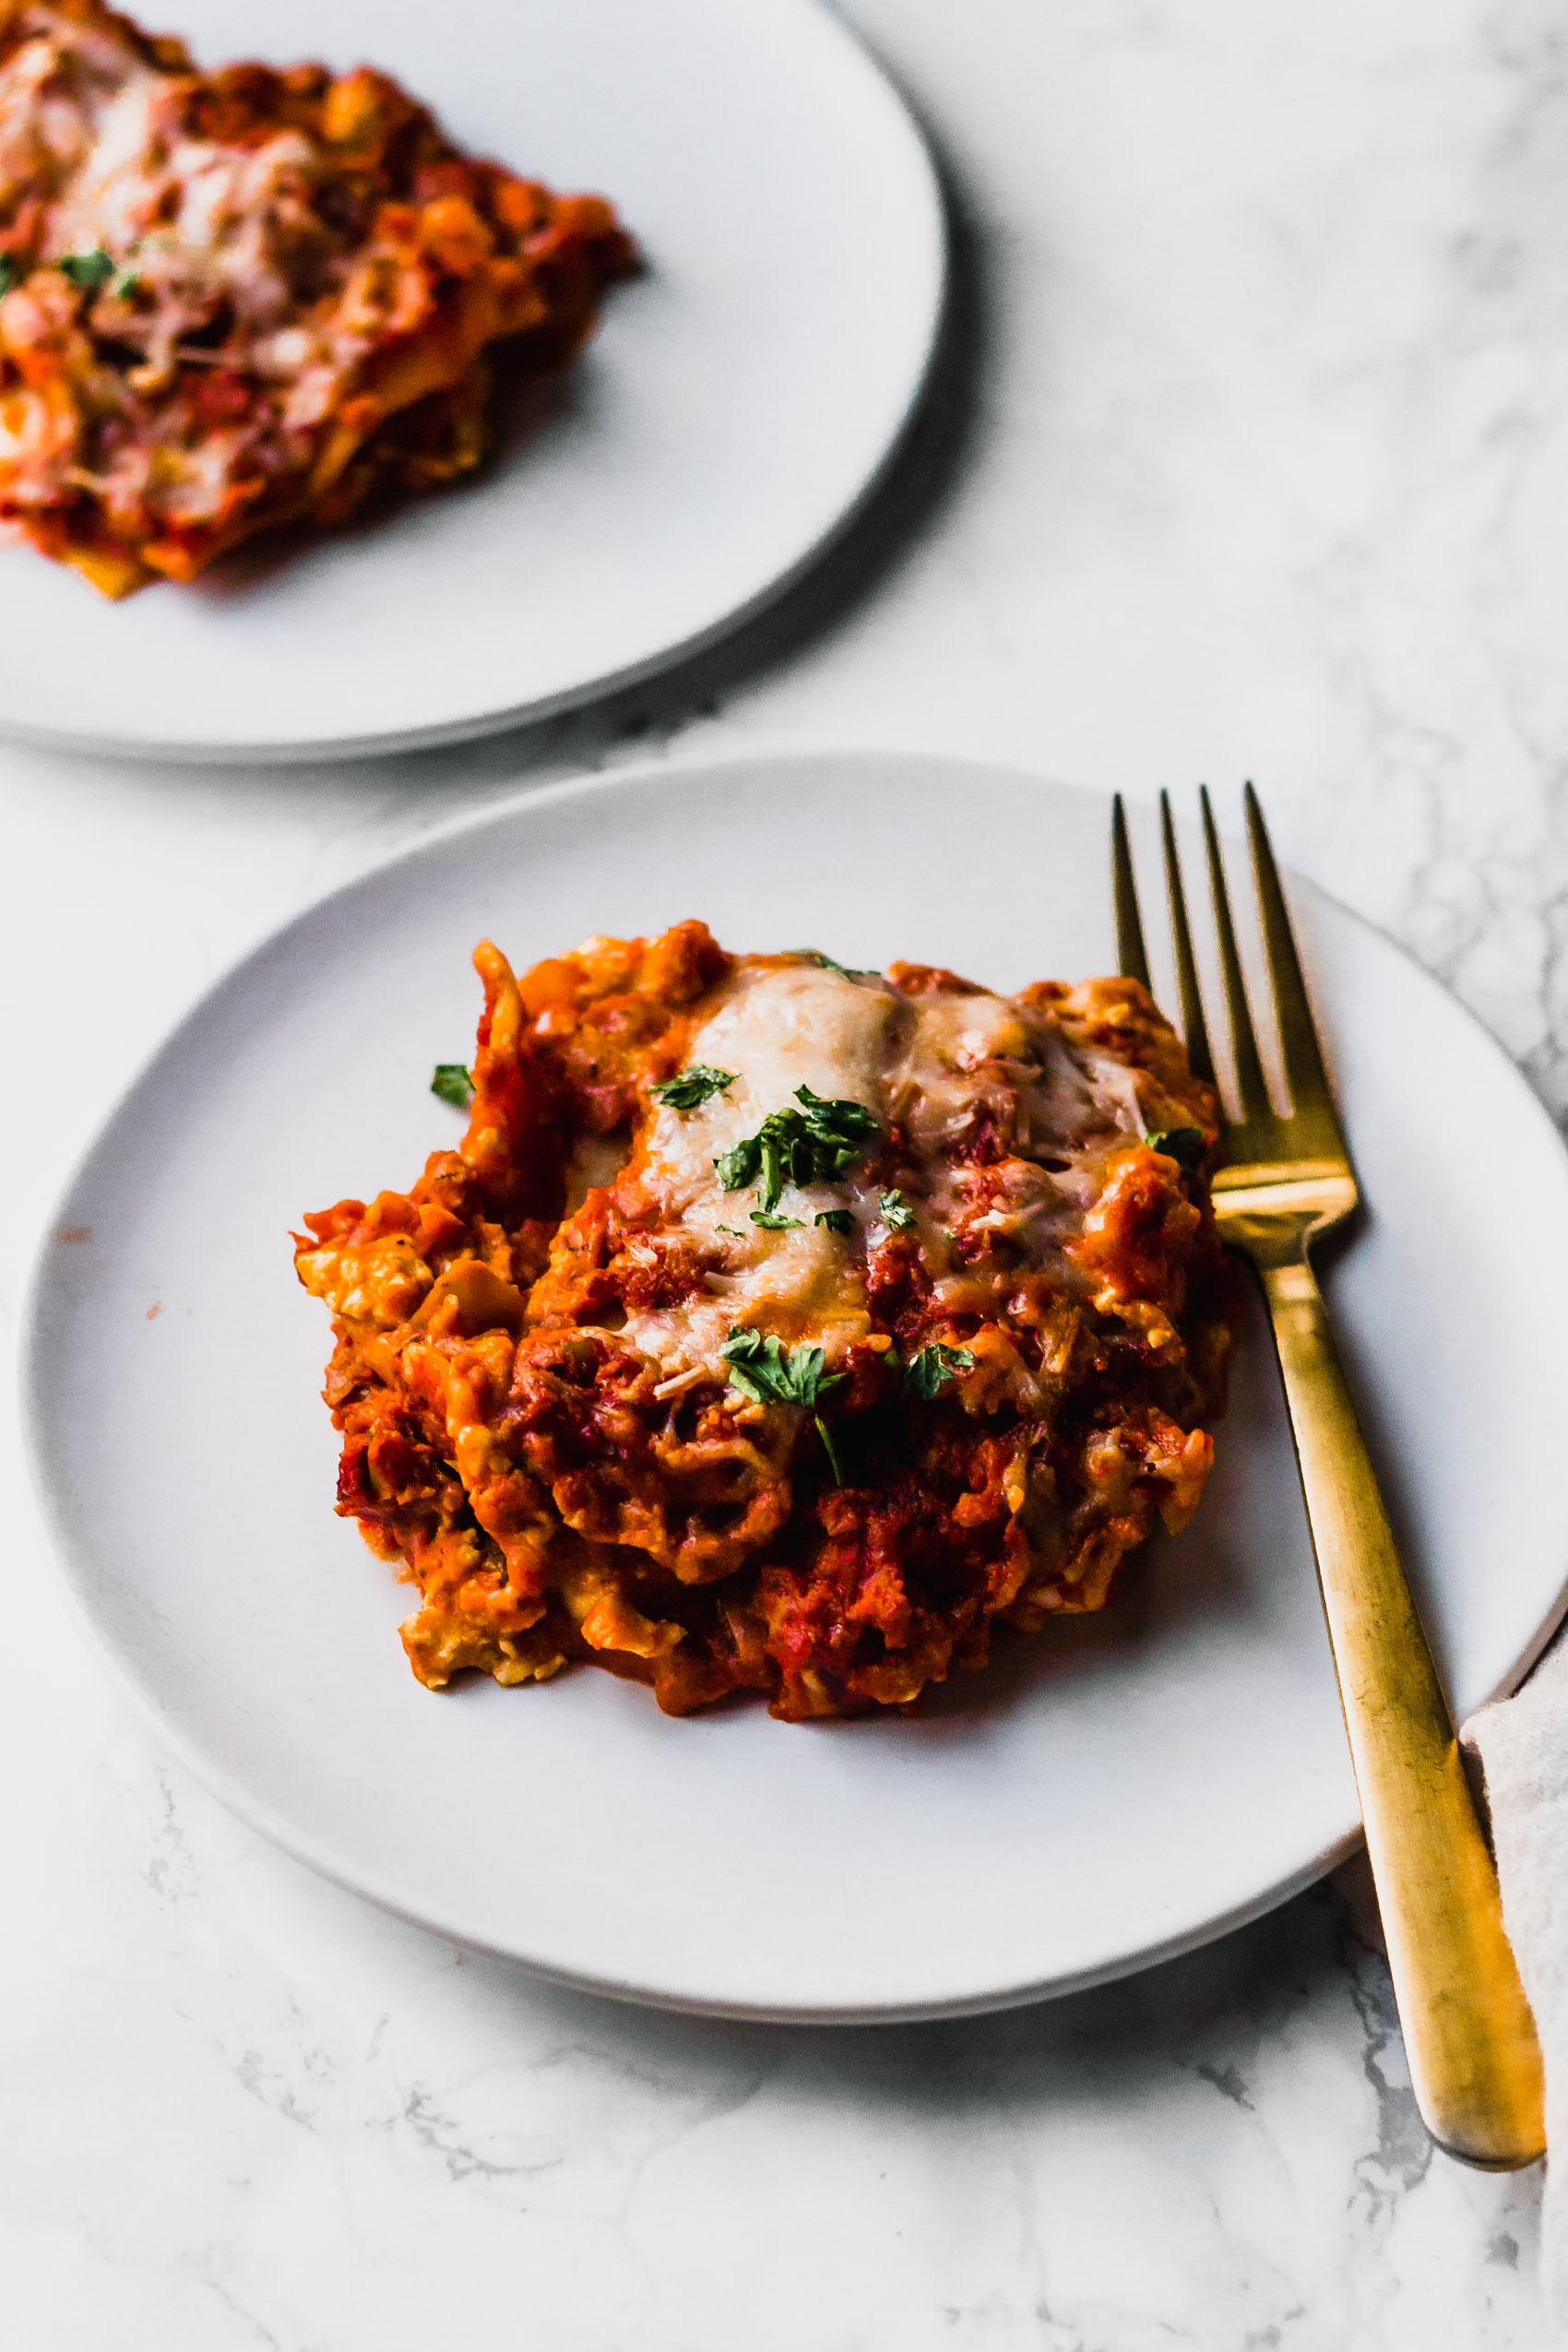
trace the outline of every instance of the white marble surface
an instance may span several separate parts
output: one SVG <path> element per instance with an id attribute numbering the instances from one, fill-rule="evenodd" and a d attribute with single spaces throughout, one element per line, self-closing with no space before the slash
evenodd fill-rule
<path id="1" fill-rule="evenodd" d="M 106 1102 L 186 998 L 245 942 L 320 888 L 455 810 L 586 761 L 790 742 L 938 744 L 1129 792 L 1256 777 L 1293 860 L 1411 944 L 1568 1110 L 1568 14 L 1547 0 L 855 0 L 849 11 L 925 111 L 949 161 L 964 222 L 960 349 L 932 421 L 858 540 L 780 615 L 694 673 L 525 740 L 331 774 L 152 773 L 0 753 L 8 1099 L 0 1302 L 13 1324 L 31 1244 L 59 1179 Z M 220 1812 L 122 1712 L 62 1610 L 7 1435 L 3 1590 L 14 1652 L 0 1729 L 8 1898 L 0 1928 L 0 2329 L 25 2352 L 422 2352 L 449 2339 L 549 2352 L 1496 2352 L 1552 2343 L 1537 2274 L 1539 2177 L 1488 2180 L 1431 2154 L 1417 2127 L 1356 1872 L 1220 1946 L 1132 1984 L 991 2022 L 824 2035 L 673 2021 L 552 1991 L 394 1925 L 279 1859 Z"/>

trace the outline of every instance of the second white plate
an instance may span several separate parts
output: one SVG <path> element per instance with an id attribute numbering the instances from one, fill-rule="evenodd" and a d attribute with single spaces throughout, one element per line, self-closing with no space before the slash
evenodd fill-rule
<path id="1" fill-rule="evenodd" d="M 609 196 L 647 255 L 647 275 L 612 291 L 560 413 L 465 486 L 267 564 L 242 555 L 187 589 L 158 585 L 117 606 L 25 548 L 0 549 L 0 731 L 73 746 L 188 757 L 275 759 L 410 746 L 475 734 L 578 702 L 646 674 L 711 638 L 778 590 L 841 527 L 879 473 L 919 395 L 940 313 L 944 259 L 942 211 L 929 157 L 906 111 L 862 51 L 815 0 L 446 0 L 436 9 L 396 0 L 275 0 L 261 18 L 247 0 L 184 0 L 169 14 L 207 66 L 254 55 L 379 65 L 428 103 L 457 141 L 563 189 Z"/>
<path id="2" fill-rule="evenodd" d="M 1246 1331 L 1210 1491 L 1189 1531 L 1130 1563 L 1102 1616 L 1063 1624 L 945 1689 L 924 1717 L 786 1727 L 749 1705 L 679 1722 L 659 1716 L 647 1692 L 586 1668 L 523 1691 L 477 1682 L 434 1696 L 411 1681 L 394 1629 L 409 1599 L 332 1509 L 336 1445 L 319 1395 L 327 1318 L 293 1282 L 287 1235 L 303 1209 L 409 1182 L 461 1123 L 426 1091 L 433 1063 L 468 1056 L 480 997 L 469 956 L 489 932 L 521 964 L 597 932 L 644 932 L 696 913 L 738 949 L 815 944 L 856 965 L 939 960 L 1003 988 L 1111 967 L 1104 802 L 953 761 L 822 756 L 651 772 L 538 792 L 427 843 L 317 906 L 246 960 L 185 1020 L 114 1115 L 69 1190 L 42 1264 L 31 1314 L 30 1406 L 35 1458 L 73 1588 L 106 1652 L 178 1746 L 239 1812 L 320 1869 L 420 1922 L 575 1981 L 632 1997 L 728 2013 L 842 2020 L 982 2008 L 1080 1984 L 1172 1953 L 1260 1910 L 1344 1854 L 1359 1816 L 1277 1376 L 1255 1316 Z M 1442 1672 L 1462 1712 L 1512 1681 L 1556 1621 L 1568 1566 L 1568 1491 L 1539 1473 L 1568 1424 L 1568 1161 L 1550 1122 L 1501 1051 L 1430 978 L 1342 908 L 1299 890 L 1295 902 L 1370 1213 L 1331 1274 L 1332 1304 Z"/>

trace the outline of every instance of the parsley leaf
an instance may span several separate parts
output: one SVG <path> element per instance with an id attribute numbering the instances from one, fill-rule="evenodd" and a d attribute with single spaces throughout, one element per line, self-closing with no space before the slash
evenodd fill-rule
<path id="1" fill-rule="evenodd" d="M 141 289 L 143 281 L 139 273 L 128 267 L 120 276 L 112 289 L 113 296 L 122 301 L 127 300 Z"/>
<path id="2" fill-rule="evenodd" d="M 1175 1128 L 1148 1130 L 1144 1139 L 1148 1147 L 1171 1158 L 1188 1174 L 1197 1174 L 1204 1156 L 1204 1131 L 1196 1126 L 1183 1126 Z"/>
<path id="3" fill-rule="evenodd" d="M 905 1202 L 900 1191 L 894 1190 L 881 1194 L 878 1205 L 879 1211 L 886 1226 L 893 1230 L 907 1230 L 914 1228 L 916 1221 L 914 1213 Z"/>
<path id="4" fill-rule="evenodd" d="M 824 1373 L 825 1353 L 820 1347 L 801 1346 L 787 1350 L 776 1335 L 764 1335 L 753 1330 L 733 1329 L 719 1352 L 730 1368 L 731 1382 L 754 1401 L 782 1403 L 813 1411 L 825 1395 L 843 1382 L 844 1373 Z"/>
<path id="5" fill-rule="evenodd" d="M 754 1180 L 760 1165 L 760 1138 L 754 1136 L 742 1140 L 716 1158 L 714 1163 L 722 1188 L 727 1192 L 741 1189 Z"/>
<path id="6" fill-rule="evenodd" d="M 654 1099 L 683 1114 L 699 1107 L 716 1094 L 726 1093 L 738 1075 L 698 1063 L 690 1065 L 674 1078 L 649 1089 Z"/>
<path id="7" fill-rule="evenodd" d="M 849 981 L 863 978 L 883 978 L 878 970 L 849 968 L 824 953 L 812 948 L 801 948 L 792 952 L 820 968 L 829 969 Z"/>
<path id="8" fill-rule="evenodd" d="M 846 1167 L 860 1156 L 858 1146 L 879 1136 L 882 1131 L 876 1116 L 856 1099 L 821 1098 L 804 1085 L 796 1090 L 796 1101 L 806 1107 L 802 1114 L 790 1114 L 803 1119 L 819 1150 L 832 1149 L 844 1151 Z"/>
<path id="9" fill-rule="evenodd" d="M 114 272 L 115 266 L 111 256 L 100 247 L 89 252 L 66 255 L 60 260 L 57 266 L 77 287 L 89 294 L 95 294 Z"/>
<path id="10" fill-rule="evenodd" d="M 18 282 L 22 274 L 14 256 L 8 254 L 0 256 L 0 296 L 8 291 Z"/>
<path id="11" fill-rule="evenodd" d="M 819 1347 L 802 1346 L 786 1350 L 777 1336 L 738 1329 L 732 1330 L 719 1352 L 730 1368 L 730 1382 L 754 1402 L 790 1405 L 811 1412 L 837 1485 L 843 1486 L 842 1469 L 828 1426 L 819 1408 L 823 1399 L 847 1377 L 843 1373 L 824 1373 L 825 1351 Z"/>
<path id="12" fill-rule="evenodd" d="M 803 1221 L 788 1218 L 770 1211 L 758 1209 L 750 1212 L 750 1223 L 768 1230 L 777 1231 L 790 1229 L 803 1229 Z"/>
<path id="13" fill-rule="evenodd" d="M 932 1401 L 944 1382 L 971 1368 L 975 1359 L 969 1350 L 947 1347 L 940 1343 L 931 1343 L 918 1352 L 905 1367 L 902 1384 L 906 1395 L 922 1401 Z"/>
<path id="14" fill-rule="evenodd" d="M 430 1092 L 458 1110 L 466 1110 L 473 1099 L 474 1088 L 470 1072 L 462 1064 L 437 1064 L 434 1069 Z"/>
<path id="15" fill-rule="evenodd" d="M 815 1428 L 830 1466 L 835 1485 L 842 1489 L 845 1483 L 841 1466 L 828 1424 L 821 1414 L 817 1413 L 813 1416 Z"/>
<path id="16" fill-rule="evenodd" d="M 714 1160 L 724 1190 L 738 1190 L 760 1179 L 763 1209 L 775 1210 L 786 1182 L 800 1185 L 838 1179 L 861 1157 L 867 1144 L 881 1135 L 880 1124 L 873 1113 L 856 1100 L 821 1098 L 806 1086 L 796 1090 L 796 1104 L 767 1114 L 754 1136 L 742 1139 Z"/>
<path id="17" fill-rule="evenodd" d="M 854 1231 L 855 1220 L 851 1213 L 847 1209 L 834 1208 L 818 1213 L 814 1219 L 814 1226 L 821 1228 L 825 1227 L 837 1233 L 847 1234 Z"/>

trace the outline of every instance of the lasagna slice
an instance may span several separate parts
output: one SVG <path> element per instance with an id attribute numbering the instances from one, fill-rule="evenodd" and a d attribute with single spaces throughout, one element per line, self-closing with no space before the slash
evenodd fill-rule
<path id="1" fill-rule="evenodd" d="M 561 369 L 589 333 L 603 291 L 634 267 L 634 251 L 607 204 L 595 196 L 564 196 L 454 148 L 427 113 L 381 73 L 244 64 L 201 75 L 179 40 L 150 36 L 93 0 L 0 0 L 0 520 L 115 598 L 159 576 L 184 582 L 242 540 L 285 522 L 339 523 L 378 492 L 434 487 L 475 467 L 487 446 L 493 355 L 514 379 Z"/>
<path id="2" fill-rule="evenodd" d="M 518 1683 L 582 1658 L 646 1681 L 674 1714 L 752 1690 L 789 1720 L 906 1704 L 955 1666 L 982 1666 L 994 1621 L 1028 1631 L 1103 1604 L 1119 1561 L 1158 1523 L 1180 1529 L 1205 1487 L 1234 1308 L 1205 1180 L 1217 1140 L 1216 1103 L 1144 989 L 1127 979 L 1036 984 L 1012 999 L 921 965 L 853 972 L 815 953 L 731 956 L 695 921 L 650 940 L 595 939 L 517 978 L 494 945 L 476 951 L 485 992 L 465 1141 L 433 1156 L 412 1191 L 339 1202 L 297 1236 L 300 1278 L 331 1308 L 337 1340 L 325 1395 L 343 1440 L 339 1506 L 419 1590 L 402 1636 L 416 1676 L 438 1687 L 467 1668 Z"/>

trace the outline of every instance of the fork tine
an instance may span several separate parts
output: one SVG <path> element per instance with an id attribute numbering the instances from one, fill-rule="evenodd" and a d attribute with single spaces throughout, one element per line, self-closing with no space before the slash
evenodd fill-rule
<path id="1" fill-rule="evenodd" d="M 1114 795 L 1112 812 L 1112 880 L 1119 972 L 1134 979 L 1149 988 L 1149 973 L 1123 799 L 1120 793 Z"/>
<path id="2" fill-rule="evenodd" d="M 1181 1014 L 1190 1067 L 1199 1079 L 1212 1086 L 1216 1075 L 1199 986 L 1169 793 L 1162 790 L 1160 796 L 1162 839 Z"/>
<path id="3" fill-rule="evenodd" d="M 1218 841 L 1206 787 L 1200 787 L 1200 803 L 1241 1115 L 1244 1122 L 1269 1121 L 1274 1116 L 1248 1005 Z"/>
<path id="4" fill-rule="evenodd" d="M 1332 1104 L 1332 1097 L 1279 876 L 1257 795 L 1250 782 L 1244 788 L 1244 802 L 1262 928 L 1269 968 L 1285 1071 L 1295 1111 Z"/>

